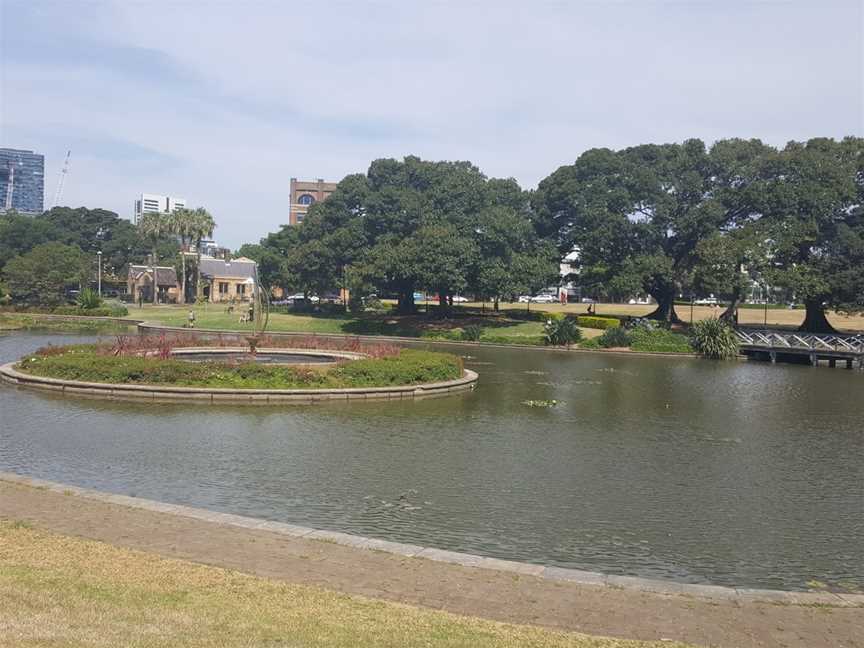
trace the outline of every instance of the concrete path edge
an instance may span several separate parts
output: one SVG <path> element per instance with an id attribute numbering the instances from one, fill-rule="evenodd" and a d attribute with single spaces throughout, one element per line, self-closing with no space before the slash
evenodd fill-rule
<path id="1" fill-rule="evenodd" d="M 468 567 L 536 577 L 549 580 L 570 582 L 582 585 L 626 589 L 652 593 L 734 601 L 741 603 L 764 602 L 786 605 L 843 607 L 864 607 L 864 594 L 770 590 L 681 583 L 674 581 L 624 576 L 506 560 L 320 529 L 278 522 L 145 499 L 108 493 L 0 471 L 0 481 L 36 488 L 126 507 L 185 517 L 228 526 L 265 531 L 292 537 L 325 541 L 362 550 L 373 550 L 413 558 L 420 558 Z"/>

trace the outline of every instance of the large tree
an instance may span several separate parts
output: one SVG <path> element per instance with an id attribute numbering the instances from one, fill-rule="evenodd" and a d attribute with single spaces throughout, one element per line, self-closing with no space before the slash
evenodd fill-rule
<path id="1" fill-rule="evenodd" d="M 505 288 L 500 275 L 482 268 L 509 264 L 511 254 L 524 252 L 535 244 L 536 238 L 528 219 L 524 195 L 515 180 L 488 179 L 469 162 L 431 162 L 410 156 L 402 160 L 385 159 L 373 161 L 366 175 L 355 175 L 345 178 L 327 200 L 313 206 L 299 230 L 299 245 L 292 255 L 295 274 L 309 267 L 316 269 L 315 280 L 340 286 L 349 275 L 359 284 L 375 285 L 380 290 L 397 296 L 401 313 L 414 311 L 414 291 L 423 288 L 437 292 L 446 308 L 448 298 L 457 291 L 469 290 L 480 292 L 491 286 L 496 294 Z M 496 218 L 504 220 L 512 235 L 506 237 L 489 224 Z"/>
<path id="2" fill-rule="evenodd" d="M 840 142 L 822 138 L 803 143 L 793 142 L 764 160 L 758 191 L 754 192 L 765 219 L 769 247 L 768 260 L 768 276 L 772 283 L 788 288 L 805 304 L 806 312 L 802 330 L 813 332 L 830 332 L 834 330 L 825 314 L 826 308 L 852 311 L 864 308 L 864 270 L 864 218 L 861 213 L 864 202 L 864 139 L 849 137 Z"/>
<path id="3" fill-rule="evenodd" d="M 79 247 L 54 241 L 38 245 L 28 252 L 9 260 L 3 269 L 3 276 L 7 287 L 14 302 L 33 305 L 46 305 L 53 306 L 64 302 L 64 290 L 71 286 L 81 287 L 89 281 L 91 269 L 91 259 Z"/>
<path id="4" fill-rule="evenodd" d="M 745 190 L 751 182 L 753 166 L 766 149 L 762 142 L 735 140 L 716 143 L 709 152 L 701 140 L 688 140 L 681 144 L 644 145 L 618 151 L 596 149 L 586 152 L 572 165 L 562 167 L 541 182 L 532 199 L 535 220 L 538 230 L 556 241 L 562 254 L 578 248 L 583 281 L 588 285 L 602 286 L 606 292 L 624 294 L 643 291 L 653 296 L 658 305 L 652 317 L 667 321 L 678 320 L 673 304 L 677 295 L 692 287 L 694 273 L 700 260 L 697 250 L 699 243 L 713 235 L 739 228 L 754 215 L 753 207 L 745 198 Z"/>
<path id="5" fill-rule="evenodd" d="M 35 218 L 50 223 L 58 233 L 58 241 L 77 246 L 86 253 L 95 255 L 97 251 L 102 251 L 104 264 L 106 272 L 116 274 L 131 260 L 141 258 L 146 252 L 145 246 L 138 236 L 135 226 L 129 221 L 121 218 L 114 212 L 102 209 L 56 207 Z"/>

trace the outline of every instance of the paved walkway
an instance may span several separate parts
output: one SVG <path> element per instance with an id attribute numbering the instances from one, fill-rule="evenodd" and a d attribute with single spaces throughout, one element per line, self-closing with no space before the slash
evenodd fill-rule
<path id="1" fill-rule="evenodd" d="M 0 517 L 27 521 L 43 529 L 196 562 L 231 568 L 261 576 L 514 623 L 527 623 L 591 634 L 648 640 L 673 639 L 701 645 L 742 648 L 767 646 L 813 648 L 864 648 L 864 607 L 784 604 L 705 599 L 671 594 L 667 595 L 557 581 L 487 569 L 468 567 L 338 545 L 333 543 L 129 507 L 58 492 L 0 481 Z"/>

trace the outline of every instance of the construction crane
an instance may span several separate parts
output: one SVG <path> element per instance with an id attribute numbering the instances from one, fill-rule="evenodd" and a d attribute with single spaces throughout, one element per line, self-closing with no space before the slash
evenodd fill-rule
<path id="1" fill-rule="evenodd" d="M 14 187 L 14 164 L 12 160 L 7 161 L 8 177 L 7 189 L 5 199 L 4 211 L 9 212 L 12 208 L 12 202 Z"/>
<path id="2" fill-rule="evenodd" d="M 58 206 L 58 204 L 61 198 L 66 176 L 68 172 L 69 162 L 71 154 L 71 150 L 68 150 L 60 174 L 52 205 L 51 208 Z"/>

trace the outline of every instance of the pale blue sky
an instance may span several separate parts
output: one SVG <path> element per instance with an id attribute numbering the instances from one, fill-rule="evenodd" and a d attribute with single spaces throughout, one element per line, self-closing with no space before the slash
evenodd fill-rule
<path id="1" fill-rule="evenodd" d="M 109 208 L 128 218 L 137 192 L 168 193 L 209 208 L 218 221 L 217 239 L 233 248 L 287 223 L 289 177 L 335 179 L 366 169 L 371 159 L 415 154 L 430 159 L 470 159 L 490 176 L 513 176 L 526 189 L 588 148 L 701 138 L 758 137 L 772 144 L 818 136 L 864 135 L 864 13 L 861 0 L 666 2 L 648 0 L 579 2 L 387 2 L 144 0 L 89 2 L 73 0 L 0 0 L 0 146 L 34 149 L 46 155 L 46 202 L 51 201 L 66 148 L 73 152 L 62 203 Z"/>

